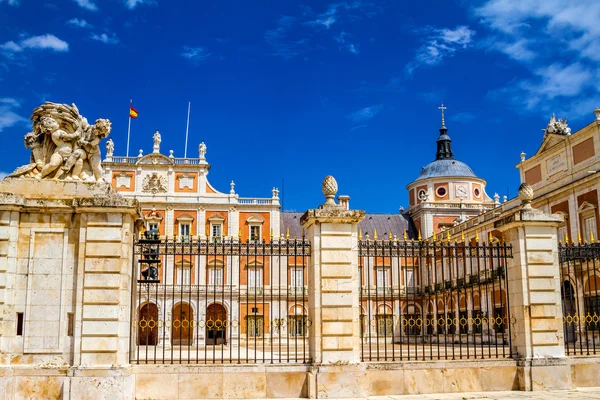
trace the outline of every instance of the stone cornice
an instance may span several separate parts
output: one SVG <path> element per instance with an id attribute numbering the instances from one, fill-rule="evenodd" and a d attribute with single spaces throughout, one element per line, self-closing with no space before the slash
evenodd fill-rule
<path id="1" fill-rule="evenodd" d="M 357 224 L 365 218 L 365 211 L 361 210 L 349 210 L 339 207 L 323 207 L 318 209 L 311 209 L 305 212 L 300 219 L 301 224 L 305 229 L 317 222 L 324 223 L 342 223 Z"/>

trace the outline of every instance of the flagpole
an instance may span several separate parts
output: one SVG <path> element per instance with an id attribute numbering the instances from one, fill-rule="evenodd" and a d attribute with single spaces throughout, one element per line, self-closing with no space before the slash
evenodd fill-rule
<path id="1" fill-rule="evenodd" d="M 130 156 L 129 155 L 130 139 L 130 133 L 131 119 L 131 115 L 132 99 L 130 99 L 130 107 L 129 114 L 128 129 L 127 142 L 127 146 L 126 157 Z"/>
<path id="2" fill-rule="evenodd" d="M 190 112 L 191 102 L 188 102 L 188 111 L 186 129 L 185 145 L 184 152 L 184 159 L 188 158 L 187 157 L 187 153 L 188 139 L 189 126 Z"/>

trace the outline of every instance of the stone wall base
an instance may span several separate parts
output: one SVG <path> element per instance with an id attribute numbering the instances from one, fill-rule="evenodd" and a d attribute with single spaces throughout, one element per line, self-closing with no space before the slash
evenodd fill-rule
<path id="1" fill-rule="evenodd" d="M 142 365 L 125 368 L 103 369 L 46 368 L 23 367 L 0 368 L 0 398 L 10 400 L 38 398 L 42 399 L 149 399 L 158 400 L 224 398 L 340 398 L 414 394 L 522 390 L 543 390 L 598 386 L 600 382 L 600 356 L 551 360 L 535 360 L 517 363 L 513 360 L 484 360 L 432 362 L 376 363 L 349 365 L 305 366 L 246 365 L 202 366 L 172 365 Z"/>

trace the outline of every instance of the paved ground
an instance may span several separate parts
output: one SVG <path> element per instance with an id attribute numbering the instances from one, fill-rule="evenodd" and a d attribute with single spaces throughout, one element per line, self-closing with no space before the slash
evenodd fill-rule
<path id="1" fill-rule="evenodd" d="M 375 396 L 359 399 L 344 399 L 347 400 L 506 400 L 556 400 L 575 399 L 579 400 L 600 399 L 600 386 L 593 388 L 584 388 L 569 390 L 560 390 L 532 392 L 512 391 L 484 392 L 455 393 L 447 394 L 431 394 L 388 396 Z M 284 399 L 287 400 L 302 400 L 300 399 Z"/>
<path id="2" fill-rule="evenodd" d="M 594 388 L 583 388 L 571 390 L 559 390 L 540 392 L 507 391 L 497 392 L 480 392 L 441 394 L 407 395 L 399 396 L 383 396 L 369 397 L 368 400 L 506 400 L 532 400 L 585 399 L 600 399 L 600 387 Z"/>

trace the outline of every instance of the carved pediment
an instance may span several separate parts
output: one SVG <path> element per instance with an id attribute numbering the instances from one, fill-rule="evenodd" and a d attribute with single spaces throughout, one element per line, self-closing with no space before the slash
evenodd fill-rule
<path id="1" fill-rule="evenodd" d="M 156 173 L 153 173 L 146 175 L 143 181 L 142 188 L 142 192 L 148 192 L 154 194 L 167 192 L 168 189 L 167 184 L 167 180 L 162 176 Z"/>
<path id="2" fill-rule="evenodd" d="M 553 147 L 557 144 L 562 142 L 567 139 L 566 138 L 567 136 L 553 134 L 547 135 L 546 135 L 540 147 L 536 153 L 536 154 L 540 154 Z"/>
<path id="3" fill-rule="evenodd" d="M 136 163 L 136 165 L 175 165 L 172 159 L 162 154 L 152 153 L 147 155 L 140 157 Z"/>

